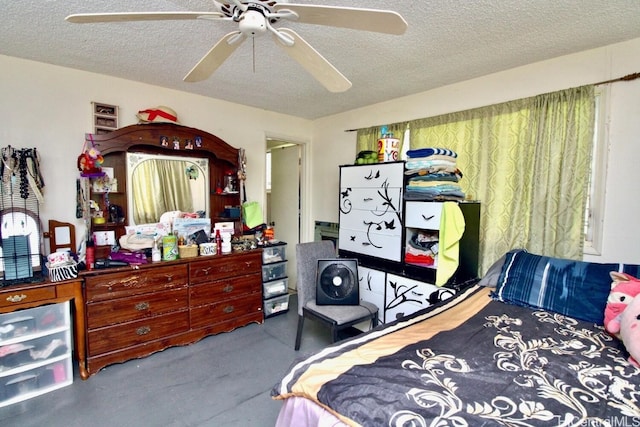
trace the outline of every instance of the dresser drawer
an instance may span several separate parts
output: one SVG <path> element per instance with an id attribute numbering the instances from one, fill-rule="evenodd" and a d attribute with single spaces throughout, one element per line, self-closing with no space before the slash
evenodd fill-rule
<path id="1" fill-rule="evenodd" d="M 190 280 L 192 284 L 208 282 L 235 276 L 246 274 L 250 274 L 255 272 L 260 273 L 262 262 L 262 256 L 260 250 L 236 256 L 227 256 L 215 257 L 200 261 L 195 261 L 190 263 Z"/>
<path id="2" fill-rule="evenodd" d="M 389 322 L 404 316 L 407 316 L 419 310 L 430 306 L 432 300 L 439 298 L 438 295 L 444 294 L 448 297 L 454 294 L 452 291 L 446 288 L 438 287 L 432 284 L 392 274 L 387 274 L 387 282 L 385 308 L 385 322 Z"/>
<path id="3" fill-rule="evenodd" d="M 262 297 L 260 292 L 241 297 L 223 301 L 218 303 L 197 307 L 191 309 L 191 329 L 208 327 L 214 324 L 232 320 L 247 314 L 254 313 L 262 311 Z"/>
<path id="4" fill-rule="evenodd" d="M 380 234 L 364 231 L 348 229 L 341 227 L 339 231 L 339 249 L 354 252 L 360 254 L 376 257 L 393 261 L 401 261 L 401 234 L 397 233 L 396 235 Z"/>
<path id="5" fill-rule="evenodd" d="M 349 213 L 355 211 L 363 211 L 370 212 L 376 215 L 381 215 L 390 212 L 401 211 L 402 207 L 402 188 L 396 187 L 390 187 L 386 188 L 341 188 L 341 213 Z M 351 204 L 351 209 L 347 208 L 348 204 Z"/>
<path id="6" fill-rule="evenodd" d="M 182 333 L 187 331 L 189 327 L 189 313 L 186 309 L 185 311 L 177 312 L 145 319 L 92 330 L 88 331 L 88 351 L 90 356 L 125 348 Z"/>
<path id="7" fill-rule="evenodd" d="M 160 267 L 152 269 L 141 269 L 86 277 L 86 282 L 85 293 L 87 302 L 92 302 L 124 297 L 151 292 L 184 287 L 187 285 L 188 279 L 187 269 L 186 265 L 174 265 L 172 266 Z"/>
<path id="8" fill-rule="evenodd" d="M 380 188 L 384 186 L 395 187 L 402 187 L 404 175 L 404 162 L 384 163 L 370 165 L 354 166 L 345 166 L 340 169 L 340 179 L 341 187 L 349 187 L 353 188 L 357 187 Z"/>
<path id="9" fill-rule="evenodd" d="M 366 232 L 373 232 L 379 234 L 402 236 L 402 228 L 401 213 L 390 209 L 386 212 L 381 212 L 365 211 L 353 209 L 347 214 L 340 214 L 340 229 L 344 228 Z"/>
<path id="10" fill-rule="evenodd" d="M 185 310 L 188 308 L 188 290 L 186 286 L 182 288 L 150 294 L 145 294 L 132 297 L 94 303 L 87 305 L 87 327 L 90 329 L 147 318 L 174 311 Z"/>
<path id="11" fill-rule="evenodd" d="M 14 289 L 8 288 L 0 293 L 0 309 L 13 306 L 20 304 L 27 304 L 42 301 L 52 300 L 56 298 L 56 293 L 55 286 L 43 286 L 45 287 L 40 287 L 28 289 Z"/>
<path id="12" fill-rule="evenodd" d="M 260 293 L 262 285 L 260 274 L 254 274 L 208 283 L 204 283 L 196 285 L 190 287 L 190 304 L 192 307 L 216 303 L 232 298 L 240 297 L 252 293 Z"/>
<path id="13" fill-rule="evenodd" d="M 439 230 L 443 204 L 436 202 L 407 202 L 405 210 L 405 226 L 411 228 L 417 228 L 435 230 Z"/>

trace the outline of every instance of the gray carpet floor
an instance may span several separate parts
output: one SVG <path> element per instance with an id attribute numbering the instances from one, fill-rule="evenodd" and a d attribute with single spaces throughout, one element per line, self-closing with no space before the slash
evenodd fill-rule
<path id="1" fill-rule="evenodd" d="M 297 322 L 296 297 L 291 295 L 289 312 L 266 319 L 263 325 L 252 324 L 228 333 L 208 337 L 192 345 L 170 348 L 147 357 L 109 366 L 84 381 L 76 374 L 72 385 L 32 399 L 0 409 L 0 426 L 94 427 L 199 426 L 273 426 L 282 403 L 271 399 L 270 390 L 296 358 L 308 355 L 330 344 L 329 330 L 314 321 L 306 320 L 301 349 L 295 353 L 294 345 Z"/>

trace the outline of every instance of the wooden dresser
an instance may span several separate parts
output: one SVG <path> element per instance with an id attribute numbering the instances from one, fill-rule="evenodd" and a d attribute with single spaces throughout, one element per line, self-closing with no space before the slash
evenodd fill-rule
<path id="1" fill-rule="evenodd" d="M 206 257 L 198 257 L 147 264 L 136 267 L 99 270 L 83 273 L 86 321 L 86 368 L 81 374 L 83 380 L 110 364 L 143 357 L 171 346 L 190 344 L 208 335 L 231 331 L 236 328 L 253 322 L 263 323 L 262 299 L 261 250 Z"/>

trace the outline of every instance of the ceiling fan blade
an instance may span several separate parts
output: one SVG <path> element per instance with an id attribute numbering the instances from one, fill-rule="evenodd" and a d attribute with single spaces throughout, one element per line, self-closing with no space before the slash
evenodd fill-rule
<path id="1" fill-rule="evenodd" d="M 275 42 L 282 48 L 328 90 L 331 92 L 343 92 L 349 89 L 353 84 L 319 53 L 293 30 L 285 28 L 279 28 L 278 31 L 284 34 L 286 38 L 292 39 L 294 44 L 284 43 L 282 38 L 274 34 Z"/>
<path id="2" fill-rule="evenodd" d="M 277 12 L 285 10 L 289 10 L 295 12 L 298 16 L 298 22 L 368 31 L 399 35 L 404 33 L 407 28 L 407 23 L 401 15 L 393 11 L 358 8 L 310 5 L 282 3 L 275 5 L 274 10 Z"/>
<path id="3" fill-rule="evenodd" d="M 247 38 L 237 30 L 226 35 L 215 44 L 189 72 L 183 79 L 186 82 L 198 82 L 206 79 L 214 73 L 222 64 L 242 43 Z"/>
<path id="4" fill-rule="evenodd" d="M 79 23 L 121 22 L 134 21 L 178 20 L 205 19 L 216 19 L 226 17 L 222 13 L 216 12 L 119 12 L 117 13 L 98 13 L 76 14 L 69 15 L 65 18 L 68 22 Z"/>

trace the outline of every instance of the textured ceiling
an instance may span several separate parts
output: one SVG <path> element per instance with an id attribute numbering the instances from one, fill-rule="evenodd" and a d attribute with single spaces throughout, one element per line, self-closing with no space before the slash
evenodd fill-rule
<path id="1" fill-rule="evenodd" d="M 389 9 L 400 13 L 408 23 L 408 32 L 399 36 L 287 22 L 285 26 L 299 33 L 354 84 L 345 93 L 330 93 L 274 44 L 270 35 L 246 42 L 206 81 L 186 84 L 182 78 L 223 35 L 236 29 L 232 22 L 190 21 L 170 21 L 86 24 L 72 24 L 65 21 L 65 16 L 74 13 L 142 11 L 216 11 L 211 0 L 112 0 L 108 2 L 91 0 L 3 0 L 0 18 L 0 54 L 23 58 L 137 81 L 305 118 L 313 119 L 534 62 L 640 37 L 640 0 L 393 0 L 375 1 L 353 0 L 298 0 L 294 3 Z"/>

